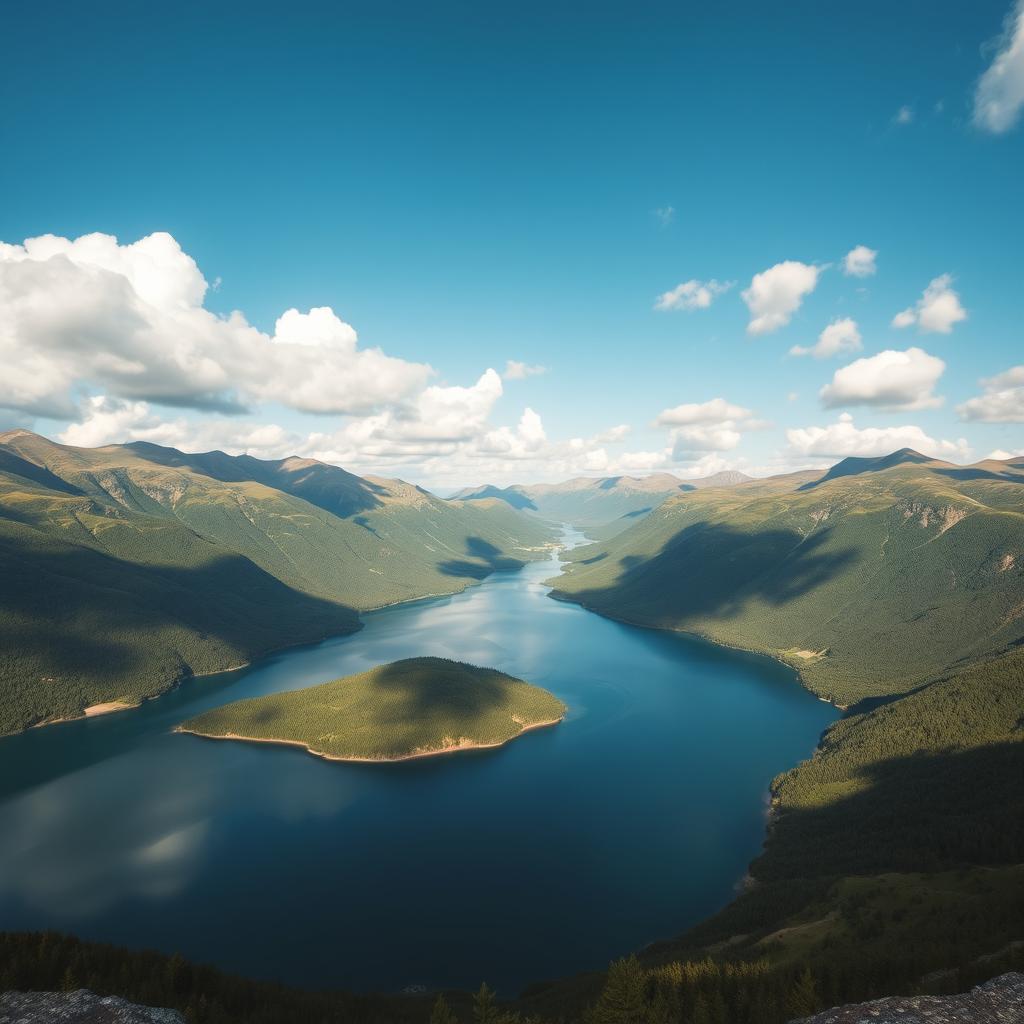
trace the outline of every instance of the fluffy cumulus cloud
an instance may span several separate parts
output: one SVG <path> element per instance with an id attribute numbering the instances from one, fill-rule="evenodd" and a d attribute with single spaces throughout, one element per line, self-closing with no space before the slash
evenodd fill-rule
<path id="1" fill-rule="evenodd" d="M 59 438 L 66 444 L 90 446 L 141 440 L 191 451 L 223 450 L 231 454 L 249 454 L 260 458 L 307 457 L 342 466 L 356 472 L 411 476 L 435 486 L 460 485 L 470 481 L 509 483 L 519 479 L 563 478 L 582 473 L 622 473 L 670 466 L 671 449 L 654 452 L 615 451 L 631 432 L 627 425 L 617 425 L 592 436 L 549 440 L 539 413 L 526 407 L 514 426 L 494 426 L 489 419 L 502 392 L 500 376 L 490 368 L 471 386 L 430 386 L 411 405 L 366 416 L 349 418 L 332 430 L 305 433 L 241 416 L 180 414 L 169 418 L 146 402 L 96 396 L 84 400 L 82 420 L 69 425 Z"/>
<path id="2" fill-rule="evenodd" d="M 815 345 L 809 347 L 793 346 L 790 350 L 790 354 L 796 356 L 810 355 L 819 359 L 826 358 L 861 350 L 862 340 L 857 323 L 852 318 L 841 318 L 833 321 L 822 330 Z"/>
<path id="3" fill-rule="evenodd" d="M 864 405 L 896 410 L 913 410 L 937 407 L 943 400 L 933 394 L 934 388 L 945 369 L 945 362 L 915 346 L 905 351 L 886 350 L 874 356 L 859 359 L 836 371 L 831 382 L 820 390 L 820 396 L 825 407 Z"/>
<path id="4" fill-rule="evenodd" d="M 815 289 L 822 268 L 796 261 L 784 261 L 754 276 L 749 287 L 742 292 L 742 297 L 750 312 L 751 318 L 747 328 L 748 334 L 759 335 L 772 332 L 788 324 L 806 296 Z"/>
<path id="5" fill-rule="evenodd" d="M 916 324 L 922 333 L 950 333 L 956 323 L 967 319 L 967 313 L 962 305 L 958 294 L 952 287 L 952 275 L 943 274 L 931 281 L 914 307 L 910 307 L 900 312 L 892 319 L 892 326 L 896 328 L 906 328 Z"/>
<path id="6" fill-rule="evenodd" d="M 833 424 L 791 429 L 785 431 L 789 447 L 794 455 L 804 457 L 820 457 L 830 459 L 852 456 L 865 457 L 883 456 L 901 448 L 908 447 L 932 457 L 966 459 L 971 451 L 964 438 L 953 441 L 932 438 L 916 425 L 856 428 L 852 415 L 844 413 Z"/>
<path id="7" fill-rule="evenodd" d="M 405 400 L 423 388 L 432 372 L 428 366 L 390 357 L 376 349 L 359 349 L 356 332 L 328 307 L 283 313 L 272 337 L 251 326 L 240 312 L 221 317 L 203 308 L 208 284 L 194 261 L 167 233 L 156 233 L 124 246 L 111 235 L 91 234 L 73 240 L 49 235 L 26 240 L 22 245 L 0 244 L 0 361 L 6 370 L 0 380 L 0 406 L 56 417 L 75 417 L 79 393 L 88 387 L 125 401 L 143 401 L 210 411 L 237 412 L 257 401 L 278 401 L 298 410 L 320 413 L 363 413 Z"/>
<path id="8" fill-rule="evenodd" d="M 70 424 L 58 437 L 65 444 L 84 447 L 96 447 L 108 444 L 142 441 L 198 452 L 220 449 L 233 454 L 251 454 L 266 458 L 281 458 L 296 454 L 303 443 L 301 436 L 278 425 L 252 422 L 240 417 L 211 416 L 197 421 L 182 415 L 169 418 L 160 414 L 145 401 L 124 401 L 106 396 L 90 396 L 84 400 L 81 420 Z"/>
<path id="9" fill-rule="evenodd" d="M 71 421 L 60 436 L 66 443 L 87 446 L 143 440 L 193 451 L 218 449 L 269 458 L 299 455 L 348 466 L 359 472 L 399 471 L 436 484 L 480 480 L 509 481 L 509 474 L 537 478 L 668 466 L 672 451 L 630 452 L 621 450 L 630 428 L 620 424 L 589 437 L 549 439 L 538 411 L 526 407 L 509 426 L 494 423 L 503 388 L 502 375 L 490 368 L 469 385 L 438 383 L 429 365 L 399 359 L 360 345 L 356 331 L 328 307 L 284 311 L 269 335 L 250 325 L 240 311 L 221 317 L 203 307 L 208 285 L 195 262 L 168 233 L 155 233 L 129 245 L 101 233 L 74 239 L 46 236 L 0 247 L 0 411 L 5 423 L 30 425 L 34 415 Z M 521 379 L 543 372 L 543 368 L 510 359 L 505 368 L 505 379 Z"/>
<path id="10" fill-rule="evenodd" d="M 687 403 L 662 411 L 655 420 L 656 425 L 673 427 L 682 426 L 720 424 L 724 422 L 747 419 L 752 415 L 749 409 L 729 402 L 719 397 L 700 403 Z"/>
<path id="11" fill-rule="evenodd" d="M 1017 0 L 1008 15 L 1002 40 L 991 64 L 978 81 L 974 97 L 973 122 L 981 130 L 998 134 L 1008 131 L 1016 124 L 1024 107 L 1024 0 Z"/>
<path id="12" fill-rule="evenodd" d="M 1024 422 L 1024 364 L 1011 368 L 1003 373 L 983 381 L 983 393 L 960 405 L 957 411 L 964 420 L 996 422 Z"/>
<path id="13" fill-rule="evenodd" d="M 660 295 L 657 299 L 654 308 L 659 311 L 691 311 L 708 308 L 718 296 L 725 293 L 733 286 L 733 282 L 719 282 L 714 279 L 704 282 L 695 279 L 691 279 Z"/>
<path id="14" fill-rule="evenodd" d="M 730 451 L 739 446 L 745 432 L 764 425 L 753 418 L 752 411 L 719 397 L 700 403 L 686 403 L 663 411 L 655 420 L 655 425 L 670 428 L 669 436 L 673 462 L 690 462 L 701 459 L 708 453 Z"/>
<path id="15" fill-rule="evenodd" d="M 547 367 L 540 365 L 532 365 L 521 361 L 511 360 L 507 360 L 505 370 L 503 376 L 505 380 L 522 380 L 534 376 L 542 375 L 547 372 Z"/>
<path id="16" fill-rule="evenodd" d="M 877 251 L 862 245 L 858 245 L 848 252 L 844 258 L 842 264 L 843 273 L 848 276 L 862 278 L 874 275 L 877 269 L 876 265 Z"/>

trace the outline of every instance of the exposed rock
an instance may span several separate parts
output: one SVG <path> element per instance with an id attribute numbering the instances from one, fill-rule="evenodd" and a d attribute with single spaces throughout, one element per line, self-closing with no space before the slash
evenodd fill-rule
<path id="1" fill-rule="evenodd" d="M 180 1012 L 169 1009 L 144 1007 L 114 996 L 100 997 L 85 988 L 71 992 L 22 992 L 10 991 L 0 994 L 0 1024 L 186 1024 Z"/>
<path id="2" fill-rule="evenodd" d="M 837 1007 L 803 1019 L 803 1024 L 1020 1024 L 1024 1019 L 1024 973 L 1007 973 L 973 989 L 967 993 L 949 996 L 892 997 L 865 1003 Z"/>

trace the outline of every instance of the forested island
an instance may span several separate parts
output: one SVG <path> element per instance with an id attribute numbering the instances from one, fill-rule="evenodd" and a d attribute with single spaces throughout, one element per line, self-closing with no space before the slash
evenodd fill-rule
<path id="1" fill-rule="evenodd" d="M 530 729 L 556 724 L 566 715 L 566 706 L 548 691 L 496 670 L 436 657 L 403 659 L 316 686 L 230 703 L 183 722 L 177 730 L 213 738 L 296 745 L 324 759 L 350 761 L 397 761 L 464 750 L 501 746 Z"/>

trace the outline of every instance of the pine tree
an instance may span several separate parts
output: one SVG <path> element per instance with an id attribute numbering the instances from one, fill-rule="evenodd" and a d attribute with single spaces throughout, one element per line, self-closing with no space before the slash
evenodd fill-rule
<path id="1" fill-rule="evenodd" d="M 443 995 L 439 994 L 434 1004 L 430 1018 L 430 1024 L 458 1024 L 457 1018 L 449 1006 Z"/>
<path id="2" fill-rule="evenodd" d="M 697 995 L 692 1014 L 692 1024 L 713 1024 L 711 1013 L 708 1002 L 703 993 Z"/>
<path id="3" fill-rule="evenodd" d="M 475 1024 L 497 1024 L 499 1015 L 495 1002 L 494 992 L 488 987 L 486 983 L 482 983 L 480 988 L 474 997 L 474 1004 L 473 1011 Z"/>
<path id="4" fill-rule="evenodd" d="M 595 1024 L 642 1024 L 645 1016 L 645 974 L 635 955 L 613 962 L 609 969 L 604 989 L 594 1009 L 593 1018 Z"/>
<path id="5" fill-rule="evenodd" d="M 795 980 L 789 990 L 786 1001 L 786 1012 L 788 1017 L 792 1019 L 806 1017 L 814 1013 L 818 1007 L 818 998 L 813 976 L 809 968 L 805 967 Z"/>

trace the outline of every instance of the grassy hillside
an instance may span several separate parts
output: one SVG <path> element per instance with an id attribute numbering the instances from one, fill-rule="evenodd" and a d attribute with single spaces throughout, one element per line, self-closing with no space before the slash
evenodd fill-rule
<path id="1" fill-rule="evenodd" d="M 567 522 L 586 531 L 594 540 L 611 537 L 639 521 L 667 498 L 706 487 L 728 487 L 751 479 L 741 473 L 730 471 L 703 478 L 684 481 L 668 473 L 651 474 L 645 477 L 622 476 L 599 478 L 582 477 L 555 484 L 515 485 L 505 488 L 486 486 L 462 490 L 455 496 L 467 500 L 498 499 L 517 509 L 532 512 L 552 522 Z"/>
<path id="2" fill-rule="evenodd" d="M 812 691 L 846 706 L 865 698 L 905 692 L 951 668 L 1006 649 L 1024 639 L 1024 469 L 1019 460 L 958 467 L 904 452 L 884 460 L 847 460 L 817 480 L 801 474 L 682 495 L 667 501 L 631 529 L 606 542 L 573 551 L 570 569 L 554 582 L 557 597 L 577 601 L 594 610 L 635 623 L 701 633 L 719 642 L 768 653 L 795 665 Z"/>
<path id="3" fill-rule="evenodd" d="M 91 450 L 58 445 L 20 430 L 0 437 L 0 734 L 55 718 L 74 716 L 90 705 L 112 701 L 134 703 L 165 689 L 184 676 L 223 670 L 273 649 L 359 628 L 358 612 L 423 596 L 456 592 L 496 570 L 514 568 L 541 554 L 550 531 L 500 502 L 448 502 L 401 481 L 360 479 L 337 468 L 301 460 L 268 463 L 216 453 L 194 456 L 149 445 L 115 446 Z"/>
<path id="4" fill-rule="evenodd" d="M 708 952 L 733 959 L 767 958 L 773 965 L 807 965 L 836 988 L 833 1001 L 855 999 L 887 991 L 948 990 L 953 983 L 973 978 L 1024 938 L 1024 651 L 1016 650 L 990 661 L 982 661 L 865 713 L 844 718 L 829 730 L 817 756 L 774 780 L 772 817 L 764 853 L 752 864 L 749 890 L 722 912 L 678 940 L 648 949 L 644 959 L 653 964 Z"/>
<path id="5" fill-rule="evenodd" d="M 392 760 L 504 744 L 532 727 L 556 723 L 565 715 L 566 706 L 549 692 L 498 671 L 434 657 L 401 660 L 320 685 L 231 703 L 181 723 L 180 730 L 205 736 L 258 740 L 279 740 L 304 746 L 312 753 L 333 759 Z"/>

